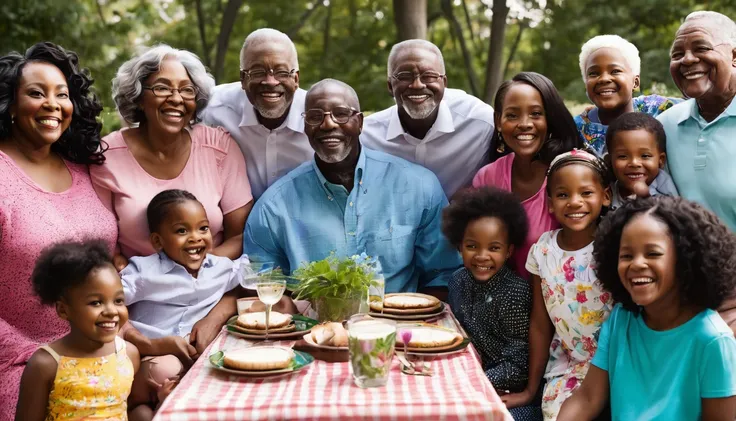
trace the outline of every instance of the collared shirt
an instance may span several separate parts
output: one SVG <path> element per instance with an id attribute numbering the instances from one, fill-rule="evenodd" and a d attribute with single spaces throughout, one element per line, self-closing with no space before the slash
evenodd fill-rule
<path id="1" fill-rule="evenodd" d="M 650 196 L 664 195 L 671 196 L 677 196 L 678 192 L 671 177 L 664 169 L 660 169 L 656 177 L 648 187 Z M 615 209 L 623 205 L 625 201 L 637 197 L 635 195 L 628 197 L 622 197 L 619 190 L 619 181 L 615 181 L 612 187 L 612 199 L 610 208 Z"/>
<path id="2" fill-rule="evenodd" d="M 190 333 L 195 323 L 204 318 L 225 294 L 239 285 L 239 272 L 241 258 L 235 261 L 208 253 L 195 279 L 183 266 L 173 261 L 162 252 L 148 256 L 132 257 L 121 273 L 130 323 L 143 334 L 152 339 L 173 335 L 184 336 Z"/>
<path id="3" fill-rule="evenodd" d="M 314 153 L 304 132 L 304 123 L 301 114 L 304 110 L 305 91 L 299 88 L 295 91 L 292 104 L 289 109 L 287 118 L 281 126 L 273 130 L 269 130 L 258 121 L 255 109 L 248 99 L 239 81 L 218 86 L 214 89 L 208 105 L 201 116 L 207 125 L 224 127 L 236 141 L 241 149 L 246 161 L 247 172 L 254 198 L 259 198 L 267 188 L 277 180 L 302 163 L 311 159 Z"/>
<path id="4" fill-rule="evenodd" d="M 691 99 L 673 107 L 658 117 L 664 127 L 667 138 L 667 161 L 669 171 L 681 196 L 689 200 L 698 202 L 715 213 L 732 231 L 736 232 L 736 166 L 736 100 L 732 101 L 728 108 L 711 122 L 707 122 L 700 115 L 696 101 Z"/>
<path id="5" fill-rule="evenodd" d="M 273 185 L 256 204 L 248 219 L 244 234 L 244 253 L 259 260 L 272 261 L 287 273 L 299 268 L 302 263 L 324 259 L 333 251 L 341 257 L 364 253 L 379 258 L 386 282 L 386 292 L 414 291 L 422 287 L 446 286 L 452 272 L 460 266 L 461 262 L 458 252 L 448 244 L 440 232 L 441 212 L 448 202 L 436 177 L 426 169 L 399 158 L 363 147 L 355 170 L 354 187 L 349 193 L 344 187 L 328 183 L 313 160 L 303 164 Z"/>
<path id="6" fill-rule="evenodd" d="M 398 110 L 396 105 L 365 118 L 361 141 L 367 147 L 401 157 L 431 170 L 438 178 L 447 197 L 451 197 L 459 189 L 470 185 L 473 177 L 480 168 L 489 163 L 489 150 L 494 129 L 492 107 L 475 97 L 457 89 L 446 89 L 443 99 L 440 103 L 437 118 L 433 125 L 423 139 L 418 139 L 405 131 L 399 119 Z"/>

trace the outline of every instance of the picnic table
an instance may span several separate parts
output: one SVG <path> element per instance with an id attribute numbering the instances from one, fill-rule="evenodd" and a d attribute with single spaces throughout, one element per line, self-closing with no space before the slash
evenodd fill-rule
<path id="1" fill-rule="evenodd" d="M 212 367 L 205 357 L 215 352 L 251 346 L 253 342 L 230 335 L 223 330 L 182 379 L 180 383 L 162 405 L 154 420 L 316 420 L 427 420 L 468 421 L 481 420 L 512 421 L 511 416 L 483 372 L 478 353 L 471 344 L 463 352 L 431 359 L 430 363 L 434 373 L 432 377 L 402 374 L 399 360 L 394 357 L 387 386 L 376 388 L 362 389 L 354 385 L 348 362 L 328 362 L 316 360 L 307 368 L 285 377 L 256 379 L 220 372 Z M 447 311 L 435 322 L 441 325 L 458 325 L 451 312 Z M 274 344 L 293 347 L 297 341 L 281 341 Z"/>

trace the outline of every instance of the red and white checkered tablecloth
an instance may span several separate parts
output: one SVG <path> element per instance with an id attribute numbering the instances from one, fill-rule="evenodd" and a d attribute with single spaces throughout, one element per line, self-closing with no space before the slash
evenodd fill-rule
<path id="1" fill-rule="evenodd" d="M 386 387 L 362 389 L 354 385 L 348 363 L 330 363 L 317 360 L 306 369 L 285 377 L 270 379 L 254 379 L 220 372 L 212 368 L 204 357 L 198 360 L 158 411 L 155 420 L 345 420 L 430 420 L 463 421 L 484 420 L 513 421 L 501 400 L 485 376 L 476 350 L 470 345 L 465 352 L 437 358 L 430 362 L 434 372 L 432 377 L 406 375 L 400 372 L 399 362 L 395 357 Z M 233 349 L 249 346 L 249 342 L 222 332 L 204 354 L 208 355 L 220 349 Z M 281 342 L 282 345 L 293 345 L 293 342 Z"/>

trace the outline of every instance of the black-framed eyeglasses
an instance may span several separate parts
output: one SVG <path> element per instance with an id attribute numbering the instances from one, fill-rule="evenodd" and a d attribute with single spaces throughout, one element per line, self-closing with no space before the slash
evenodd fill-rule
<path id="1" fill-rule="evenodd" d="M 320 126 L 323 122 L 326 115 L 329 115 L 336 124 L 344 124 L 348 122 L 353 115 L 361 114 L 361 112 L 351 107 L 342 106 L 338 106 L 329 111 L 325 111 L 321 109 L 310 109 L 301 114 L 304 117 L 305 123 L 311 126 Z"/>
<path id="2" fill-rule="evenodd" d="M 143 89 L 151 90 L 156 97 L 168 97 L 173 95 L 174 91 L 177 91 L 182 98 L 188 100 L 195 99 L 198 92 L 197 88 L 194 86 L 187 86 L 179 88 L 174 88 L 164 85 L 155 85 L 153 86 L 143 86 Z"/>
<path id="3" fill-rule="evenodd" d="M 268 74 L 271 74 L 277 81 L 281 82 L 285 82 L 291 79 L 296 72 L 296 69 L 286 70 L 275 70 L 271 69 L 267 70 L 260 68 L 249 70 L 243 70 L 241 69 L 240 73 L 241 79 L 248 77 L 252 82 L 257 83 L 263 82 L 267 77 Z"/>
<path id="4" fill-rule="evenodd" d="M 444 74 L 440 74 L 436 72 L 432 71 L 427 71 L 421 74 L 417 74 L 413 72 L 407 71 L 403 71 L 392 75 L 393 78 L 402 83 L 413 83 L 418 77 L 423 84 L 429 84 L 434 83 L 445 76 Z"/>

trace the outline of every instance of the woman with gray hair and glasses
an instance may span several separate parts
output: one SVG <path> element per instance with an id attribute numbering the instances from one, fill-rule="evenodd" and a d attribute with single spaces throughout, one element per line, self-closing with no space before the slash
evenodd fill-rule
<path id="1" fill-rule="evenodd" d="M 103 138 L 110 148 L 105 152 L 106 163 L 90 171 L 94 186 L 103 203 L 116 214 L 120 231 L 115 262 L 118 269 L 122 269 L 130 257 L 151 255 L 156 252 L 149 241 L 146 208 L 151 199 L 162 190 L 180 189 L 192 192 L 205 207 L 214 242 L 212 254 L 237 259 L 242 253 L 242 231 L 253 202 L 242 153 L 228 133 L 220 128 L 211 128 L 199 123 L 198 114 L 206 107 L 214 82 L 199 59 L 192 53 L 163 45 L 159 45 L 142 52 L 122 65 L 113 81 L 113 98 L 121 115 L 131 127 L 114 132 Z"/>
<path id="2" fill-rule="evenodd" d="M 207 104 L 214 81 L 194 53 L 159 45 L 144 51 L 122 65 L 113 81 L 113 97 L 120 113 L 130 126 L 110 134 L 103 139 L 109 147 L 105 153 L 105 162 L 90 171 L 94 187 L 103 203 L 116 214 L 119 229 L 115 265 L 124 274 L 146 274 L 135 279 L 138 287 L 150 276 L 164 276 L 186 270 L 161 252 L 153 265 L 142 267 L 143 260 L 128 261 L 131 257 L 155 255 L 163 245 L 158 241 L 156 250 L 150 241 L 146 210 L 153 197 L 164 190 L 179 189 L 193 193 L 206 210 L 208 225 L 193 227 L 179 215 L 177 220 L 167 221 L 177 241 L 172 247 L 181 249 L 186 262 L 197 263 L 202 267 L 195 276 L 201 287 L 220 265 L 209 254 L 236 259 L 242 254 L 242 232 L 253 202 L 243 153 L 225 130 L 198 124 L 198 114 Z M 155 405 L 154 397 L 167 380 L 180 374 L 214 338 L 235 308 L 236 290 L 226 293 L 208 315 L 191 326 L 191 333 L 178 330 L 159 329 L 153 334 L 147 330 L 148 338 L 132 326 L 151 315 L 136 313 L 136 303 L 130 307 L 130 319 L 133 324 L 124 326 L 124 338 L 137 346 L 143 358 L 129 398 L 132 419 L 146 419 L 152 416 L 149 405 Z M 186 308 L 191 304 L 191 291 L 174 286 L 149 298 Z M 213 250 L 190 243 L 189 230 L 210 230 Z"/>

